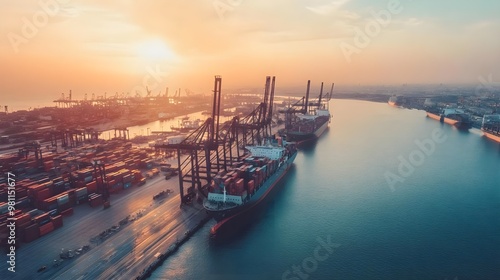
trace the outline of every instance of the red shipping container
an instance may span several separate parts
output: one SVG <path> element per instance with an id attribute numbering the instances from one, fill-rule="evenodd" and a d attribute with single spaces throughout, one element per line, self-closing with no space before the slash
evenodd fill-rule
<path id="1" fill-rule="evenodd" d="M 240 179 L 236 182 L 235 187 L 235 189 L 238 194 L 241 195 L 241 194 L 244 190 L 244 179 Z"/>
<path id="2" fill-rule="evenodd" d="M 44 169 L 46 172 L 50 170 L 54 167 L 54 165 L 53 161 L 48 161 L 44 162 Z"/>
<path id="3" fill-rule="evenodd" d="M 248 183 L 248 185 L 249 193 L 253 193 L 255 189 L 255 182 L 254 180 L 250 180 Z"/>
<path id="4" fill-rule="evenodd" d="M 68 208 L 70 209 L 67 209 L 61 212 L 61 215 L 65 217 L 72 215 L 74 213 L 73 208 Z"/>
<path id="5" fill-rule="evenodd" d="M 42 210 L 43 210 L 47 211 L 52 210 L 57 208 L 57 197 L 51 197 L 43 201 L 44 202 L 39 204 L 41 205 L 37 206 Z"/>
<path id="6" fill-rule="evenodd" d="M 42 214 L 33 218 L 33 221 L 39 224 L 40 223 L 44 221 L 49 219 L 50 218 L 49 213 L 46 213 Z"/>
<path id="7" fill-rule="evenodd" d="M 39 228 L 37 224 L 34 224 L 30 226 L 26 228 L 25 227 L 24 240 L 26 242 L 30 242 L 38 238 L 39 236 Z"/>
<path id="8" fill-rule="evenodd" d="M 37 192 L 36 196 L 36 200 L 41 201 L 42 201 L 50 197 L 50 189 L 48 188 L 46 188 L 42 190 Z"/>
<path id="9" fill-rule="evenodd" d="M 94 181 L 93 181 L 86 184 L 88 193 L 93 193 L 97 192 L 97 183 Z"/>
<path id="10" fill-rule="evenodd" d="M 54 159 L 55 155 L 53 154 L 44 154 L 43 157 L 44 161 L 52 161 Z"/>
<path id="11" fill-rule="evenodd" d="M 244 185 L 244 179 L 242 178 L 236 181 L 236 186 L 239 187 L 241 186 L 242 188 Z"/>
<path id="12" fill-rule="evenodd" d="M 58 215 L 58 216 L 51 217 L 51 220 L 54 226 L 54 228 L 59 228 L 63 226 L 63 219 L 62 215 Z"/>
<path id="13" fill-rule="evenodd" d="M 39 227 L 39 232 L 40 236 L 43 236 L 53 231 L 54 230 L 54 226 L 52 222 L 48 222 L 48 223 L 43 225 Z"/>
<path id="14" fill-rule="evenodd" d="M 102 205 L 103 203 L 103 199 L 101 195 L 94 197 L 93 198 L 89 200 L 89 203 L 91 207 L 97 207 Z"/>
<path id="15" fill-rule="evenodd" d="M 15 221 L 16 225 L 21 225 L 31 221 L 31 217 L 30 215 L 25 213 L 26 214 L 23 214 L 18 217 L 16 217 Z"/>

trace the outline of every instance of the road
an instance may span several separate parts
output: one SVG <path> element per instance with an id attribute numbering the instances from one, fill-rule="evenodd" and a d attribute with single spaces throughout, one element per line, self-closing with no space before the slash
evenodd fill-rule
<path id="1" fill-rule="evenodd" d="M 126 280 L 135 277 L 147 266 L 157 252 L 165 252 L 167 247 L 176 242 L 177 238 L 204 216 L 200 206 L 179 208 L 180 202 L 178 194 L 178 182 L 175 177 L 167 181 L 161 176 L 149 180 L 143 187 L 136 187 L 111 196 L 111 208 L 104 210 L 102 208 L 94 209 L 86 205 L 75 207 L 75 215 L 65 218 L 63 227 L 30 243 L 23 243 L 16 253 L 16 273 L 7 271 L 8 265 L 6 261 L 0 262 L 0 279 L 111 279 L 126 275 Z M 142 210 L 144 215 L 135 221 L 127 225 L 97 246 L 89 240 L 119 222 L 129 215 Z M 52 267 L 54 259 L 58 259 L 61 248 L 74 250 L 84 245 L 91 245 L 91 250 L 75 258 L 63 261 L 59 267 Z M 162 203 L 153 201 L 152 196 L 167 188 L 173 189 L 174 193 L 164 199 Z M 42 272 L 36 272 L 42 266 L 47 266 L 46 270 Z"/>
<path id="2" fill-rule="evenodd" d="M 49 279 L 132 279 L 136 276 L 154 260 L 158 254 L 164 253 L 168 247 L 176 242 L 177 238 L 182 236 L 187 229 L 194 226 L 203 216 L 203 210 L 193 207 L 179 208 L 179 198 L 175 197 L 168 200 L 129 226 L 119 232 L 99 246 L 93 249 L 77 260 L 54 275 Z"/>

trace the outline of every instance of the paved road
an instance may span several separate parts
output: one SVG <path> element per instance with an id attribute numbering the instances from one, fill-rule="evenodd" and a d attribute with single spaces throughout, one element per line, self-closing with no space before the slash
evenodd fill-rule
<path id="1" fill-rule="evenodd" d="M 200 220 L 203 215 L 199 215 L 201 210 L 193 207 L 182 209 L 179 208 L 179 198 L 177 197 L 167 201 L 132 224 L 105 241 L 102 245 L 98 246 L 70 265 L 66 267 L 49 279 L 132 279 L 136 276 L 154 260 L 157 254 L 164 253 L 171 244 L 175 243 L 176 239 L 182 235 L 188 228 L 194 226 L 196 221 Z"/>
<path id="2" fill-rule="evenodd" d="M 7 256 L 2 257 L 5 261 L 0 262 L 0 279 L 46 279 L 51 278 L 56 279 L 56 275 L 61 275 L 60 279 L 76 279 L 81 276 L 86 276 L 81 272 L 87 270 L 88 279 L 99 279 L 99 273 L 105 273 L 111 276 L 116 273 L 106 272 L 109 268 L 113 268 L 112 264 L 119 264 L 123 271 L 128 271 L 137 265 L 132 265 L 136 261 L 131 261 L 132 255 L 135 260 L 149 261 L 150 253 L 140 253 L 141 250 L 160 250 L 166 245 L 167 241 L 159 242 L 158 238 L 166 238 L 176 236 L 183 233 L 191 224 L 181 224 L 185 221 L 191 221 L 192 214 L 199 211 L 194 208 L 183 210 L 179 209 L 178 183 L 175 177 L 167 181 L 160 175 L 141 187 L 134 187 L 119 194 L 111 196 L 112 207 L 106 210 L 90 208 L 87 204 L 75 207 L 75 215 L 64 219 L 64 226 L 47 235 L 27 244 L 23 243 L 16 253 L 16 273 L 7 272 L 8 265 L 6 262 Z M 89 242 L 91 238 L 114 225 L 118 225 L 119 221 L 141 209 L 145 210 L 144 216 L 125 227 L 97 246 Z M 74 250 L 84 245 L 93 245 L 92 249 L 79 257 L 62 263 L 59 267 L 52 267 L 53 260 L 57 258 L 62 248 Z M 174 194 L 167 197 L 163 203 L 153 201 L 152 196 L 162 190 L 169 188 L 174 189 Z M 43 265 L 48 267 L 44 272 L 38 273 L 37 269 Z"/>

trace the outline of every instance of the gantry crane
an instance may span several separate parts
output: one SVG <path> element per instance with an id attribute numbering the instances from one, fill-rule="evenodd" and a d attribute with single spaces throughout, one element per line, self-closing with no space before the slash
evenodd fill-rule
<path id="1" fill-rule="evenodd" d="M 272 77 L 272 83 L 270 76 L 267 76 L 265 86 L 264 99 L 250 114 L 241 119 L 237 125 L 240 133 L 241 133 L 240 143 L 240 147 L 244 147 L 246 145 L 262 144 L 263 139 L 271 134 L 271 125 L 274 99 L 275 77 Z"/>
<path id="2" fill-rule="evenodd" d="M 213 177 L 221 170 L 225 170 L 234 163 L 240 160 L 243 155 L 242 147 L 247 144 L 260 144 L 264 136 L 270 135 L 270 128 L 274 95 L 275 78 L 267 77 L 264 101 L 252 113 L 240 120 L 237 116 L 220 125 L 221 101 L 221 86 L 222 80 L 220 76 L 215 76 L 213 104 L 211 117 L 206 120 L 204 124 L 199 127 L 178 144 L 156 145 L 156 148 L 173 149 L 177 150 L 178 156 L 178 167 L 181 204 L 190 203 L 195 196 L 197 191 L 202 195 L 207 195 L 207 187 L 211 182 Z M 187 154 L 186 158 L 182 156 L 183 152 Z M 186 189 L 184 183 L 190 184 Z"/>

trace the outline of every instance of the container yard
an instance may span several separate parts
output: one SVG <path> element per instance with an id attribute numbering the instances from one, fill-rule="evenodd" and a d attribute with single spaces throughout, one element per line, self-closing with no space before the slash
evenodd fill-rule
<path id="1" fill-rule="evenodd" d="M 192 216 L 184 217 L 179 207 L 178 197 L 173 194 L 178 187 L 175 181 L 165 181 L 164 176 L 160 176 L 160 168 L 167 174 L 172 175 L 172 167 L 177 160 L 147 146 L 133 145 L 130 141 L 120 140 L 111 140 L 96 144 L 86 144 L 70 149 L 60 149 L 46 152 L 36 149 L 29 152 L 2 154 L 0 160 L 1 172 L 16 174 L 15 188 L 14 213 L 9 212 L 9 190 L 7 178 L 2 178 L 0 185 L 0 236 L 2 248 L 9 248 L 9 231 L 7 225 L 12 219 L 15 225 L 15 244 L 18 262 L 18 272 L 14 278 L 22 279 L 30 275 L 38 275 L 44 278 L 59 277 L 62 272 L 75 264 L 72 260 L 82 257 L 84 252 L 90 256 L 106 249 L 99 246 L 107 239 L 122 236 L 126 242 L 132 242 L 129 237 L 134 235 L 126 232 L 127 227 L 148 230 L 151 217 L 160 215 L 171 218 L 157 223 L 156 227 L 163 228 L 166 232 L 182 234 L 204 216 L 201 206 L 184 210 Z M 153 202 L 153 196 L 166 187 L 170 187 L 160 202 Z M 176 239 L 164 237 L 157 240 L 174 243 Z M 105 270 L 95 270 L 95 276 L 101 275 Z M 125 249 L 124 257 L 131 252 Z M 180 225 L 171 229 L 172 223 Z M 143 223 L 139 228 L 139 217 Z M 144 268 L 149 260 L 145 258 Z M 44 251 L 45 259 L 39 252 Z M 163 248 L 163 253 L 169 248 Z"/>
<path id="2" fill-rule="evenodd" d="M 265 99 L 248 116 L 239 121 L 236 117 L 219 125 L 219 115 L 226 110 L 221 107 L 220 89 L 221 77 L 216 77 L 212 115 L 192 132 L 186 135 L 175 135 L 160 133 L 152 134 L 146 142 L 129 139 L 127 127 L 115 128 L 115 139 L 106 140 L 69 133 L 62 135 L 50 133 L 50 145 L 44 147 L 48 140 L 45 136 L 12 146 L 3 145 L 4 150 L 0 157 L 0 170 L 16 179 L 0 178 L 0 244 L 8 252 L 12 250 L 10 245 L 15 244 L 18 272 L 13 279 L 21 279 L 35 275 L 42 279 L 75 279 L 85 275 L 94 279 L 103 277 L 107 279 L 126 275 L 130 278 L 146 276 L 156 264 L 155 260 L 163 259 L 174 252 L 176 248 L 209 218 L 201 203 L 203 195 L 225 183 L 230 195 L 240 195 L 247 188 L 253 193 L 277 163 L 256 157 L 241 158 L 237 147 L 262 139 L 271 133 L 272 109 L 272 100 L 274 93 L 274 77 L 271 95 L 271 78 L 267 76 Z M 225 161 L 209 162 L 193 162 L 193 149 L 202 154 L 213 154 Z M 66 108 L 89 105 L 58 100 L 59 105 Z M 230 141 L 231 131 L 244 131 L 239 141 Z M 208 170 L 207 175 L 216 172 L 212 181 L 200 173 L 200 169 Z M 215 145 L 206 143 L 221 138 L 221 134 L 228 138 Z M 16 230 L 12 231 L 7 225 L 13 221 Z M 197 184 L 184 189 L 185 182 Z M 178 175 L 179 181 L 167 180 Z M 3 263 L 1 269 L 7 271 L 7 264 Z M 236 160 L 245 159 L 241 164 L 235 164 Z M 227 173 L 225 166 L 235 170 Z M 198 185 L 201 180 L 209 184 Z M 114 265 L 105 265 L 108 260 Z M 196 197 L 199 203 L 192 203 Z M 104 254 L 106 261 L 100 260 Z"/>
<path id="3" fill-rule="evenodd" d="M 159 170 L 153 166 L 158 166 L 154 161 L 155 155 L 150 153 L 143 148 L 133 147 L 130 143 L 115 141 L 109 141 L 103 144 L 95 145 L 86 145 L 67 151 L 59 153 L 42 153 L 42 158 L 36 159 L 34 155 L 30 154 L 26 156 L 16 155 L 7 155 L 0 157 L 0 162 L 3 172 L 14 172 L 18 178 L 24 178 L 16 181 L 15 198 L 15 213 L 13 217 L 16 224 L 16 236 L 19 242 L 30 242 L 59 228 L 63 225 L 63 218 L 73 214 L 73 208 L 86 207 L 98 208 L 104 206 L 106 202 L 110 203 L 114 194 L 143 185 L 148 178 L 152 178 L 159 175 Z M 2 182 L 0 186 L 0 207 L 1 239 L 2 245 L 6 245 L 7 238 L 6 226 L 8 213 L 7 194 L 7 182 Z"/>

